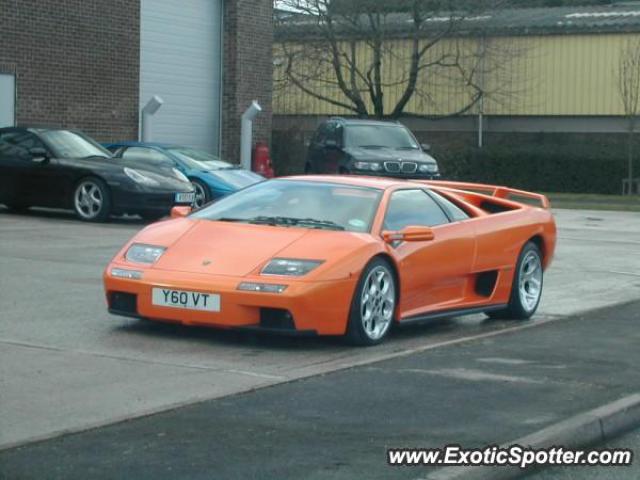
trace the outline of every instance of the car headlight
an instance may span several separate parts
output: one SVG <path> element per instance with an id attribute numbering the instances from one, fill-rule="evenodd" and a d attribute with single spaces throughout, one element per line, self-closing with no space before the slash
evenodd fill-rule
<path id="1" fill-rule="evenodd" d="M 142 244 L 135 243 L 129 247 L 125 255 L 126 260 L 137 263 L 152 264 L 156 262 L 164 252 L 166 249 L 165 247 Z"/>
<path id="2" fill-rule="evenodd" d="M 321 260 L 306 260 L 296 259 L 274 258 L 262 269 L 261 274 L 264 275 L 274 275 L 297 276 L 301 276 L 305 275 L 323 263 Z"/>
<path id="3" fill-rule="evenodd" d="M 431 163 L 427 163 L 425 164 L 421 164 L 419 167 L 419 171 L 425 173 L 435 173 L 439 170 L 437 164 Z"/>
<path id="4" fill-rule="evenodd" d="M 184 182 L 190 182 L 188 178 L 179 170 L 175 168 L 172 168 L 172 170 L 175 176 L 179 179 Z"/>
<path id="5" fill-rule="evenodd" d="M 137 170 L 125 167 L 124 172 L 128 177 L 136 183 L 147 186 L 159 186 L 160 184 L 158 181 L 144 174 Z"/>
<path id="6" fill-rule="evenodd" d="M 355 169 L 359 170 L 370 171 L 378 171 L 382 169 L 382 166 L 380 162 L 373 162 L 359 161 L 354 163 L 354 165 Z"/>

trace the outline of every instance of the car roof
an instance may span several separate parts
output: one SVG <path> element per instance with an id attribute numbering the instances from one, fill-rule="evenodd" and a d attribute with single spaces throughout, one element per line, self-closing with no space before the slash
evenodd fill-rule
<path id="1" fill-rule="evenodd" d="M 297 175 L 299 176 L 279 177 L 277 179 L 306 181 L 317 182 L 323 182 L 361 187 L 380 189 L 384 190 L 400 186 L 415 186 L 421 188 L 426 187 L 423 184 L 413 183 L 409 180 L 398 179 L 385 177 L 342 175 Z"/>
<path id="2" fill-rule="evenodd" d="M 368 119 L 336 117 L 332 117 L 329 121 L 337 121 L 345 125 L 367 125 L 390 126 L 405 126 L 400 123 L 396 121 L 389 121 Z"/>
<path id="3" fill-rule="evenodd" d="M 126 146 L 155 147 L 165 148 L 172 147 L 178 147 L 181 145 L 170 144 L 172 143 L 151 142 L 129 141 L 124 141 L 120 142 L 110 142 L 106 144 L 113 146 Z"/>

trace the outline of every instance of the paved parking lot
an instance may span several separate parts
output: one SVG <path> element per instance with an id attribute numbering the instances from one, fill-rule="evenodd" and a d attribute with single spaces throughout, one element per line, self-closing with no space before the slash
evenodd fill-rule
<path id="1" fill-rule="evenodd" d="M 35 212 L 25 215 L 12 215 L 0 209 L 0 403 L 4 412 L 0 419 L 0 448 L 158 411 L 204 399 L 218 397 L 444 345 L 475 337 L 498 335 L 513 329 L 528 328 L 575 313 L 639 298 L 640 289 L 640 215 L 629 213 L 558 210 L 559 244 L 555 263 L 548 275 L 541 309 L 534 322 L 523 324 L 489 321 L 482 316 L 441 321 L 430 325 L 400 330 L 383 346 L 365 349 L 351 348 L 334 339 L 290 339 L 259 337 L 209 330 L 147 323 L 110 316 L 106 313 L 100 273 L 112 255 L 143 224 L 129 219 L 102 225 L 83 224 L 63 213 Z"/>

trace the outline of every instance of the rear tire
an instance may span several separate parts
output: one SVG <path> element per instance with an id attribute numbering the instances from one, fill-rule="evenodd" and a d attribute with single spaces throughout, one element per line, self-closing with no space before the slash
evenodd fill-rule
<path id="1" fill-rule="evenodd" d="M 76 186 L 73 193 L 72 203 L 75 213 L 80 220 L 90 222 L 104 222 L 108 219 L 111 212 L 111 194 L 109 189 L 105 183 L 99 178 L 92 177 L 81 180 Z"/>
<path id="2" fill-rule="evenodd" d="M 509 303 L 506 309 L 486 313 L 490 318 L 503 319 L 528 320 L 533 316 L 538 307 L 542 296 L 543 284 L 542 256 L 539 248 L 534 242 L 528 242 L 523 248 L 520 254 L 516 265 Z"/>
<path id="3" fill-rule="evenodd" d="M 395 309 L 397 301 L 397 287 L 393 270 L 388 261 L 378 257 L 370 261 L 364 269 L 356 287 L 352 301 L 348 323 L 346 337 L 351 344 L 361 346 L 369 346 L 381 343 L 387 336 L 395 319 Z"/>

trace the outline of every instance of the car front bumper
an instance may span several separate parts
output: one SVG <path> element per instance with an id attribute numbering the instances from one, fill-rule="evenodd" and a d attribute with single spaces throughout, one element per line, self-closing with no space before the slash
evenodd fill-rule
<path id="1" fill-rule="evenodd" d="M 340 335 L 345 333 L 353 293 L 357 279 L 353 278 L 334 281 L 308 282 L 289 278 L 257 277 L 241 277 L 185 272 L 157 270 L 152 268 L 140 269 L 127 263 L 112 262 L 104 273 L 104 283 L 109 311 L 117 315 L 189 325 L 268 332 L 290 335 Z M 151 300 L 153 287 L 194 292 L 220 294 L 220 312 L 213 312 L 154 305 Z M 287 285 L 287 289 L 280 294 L 238 290 L 238 285 L 242 282 L 271 283 Z M 110 270 L 114 268 L 143 271 L 143 278 L 138 280 L 113 277 Z"/>
<path id="2" fill-rule="evenodd" d="M 189 190 L 177 191 L 137 191 L 120 189 L 113 191 L 113 211 L 120 213 L 128 213 L 132 214 L 146 212 L 153 212 L 161 214 L 168 214 L 173 206 L 191 206 L 194 201 L 176 201 L 176 194 L 194 194 L 194 192 Z"/>

